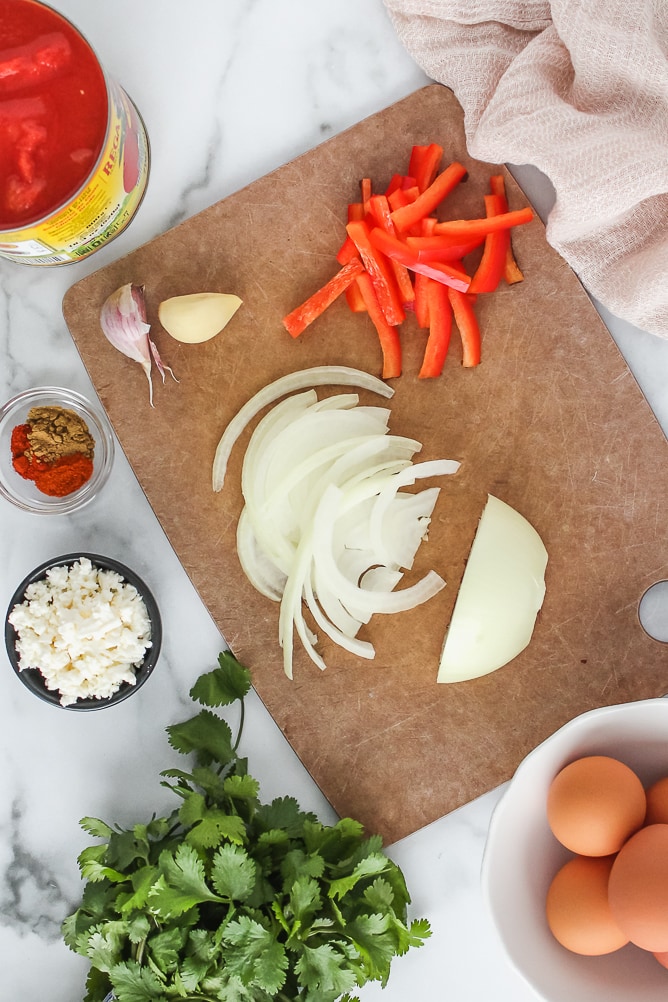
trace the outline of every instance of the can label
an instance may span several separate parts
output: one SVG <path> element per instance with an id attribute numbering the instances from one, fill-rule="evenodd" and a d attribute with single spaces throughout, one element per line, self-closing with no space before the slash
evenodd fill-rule
<path id="1" fill-rule="evenodd" d="M 0 257 L 32 265 L 50 265 L 75 262 L 93 253 L 124 229 L 137 211 L 147 185 L 149 169 L 149 147 L 147 134 L 137 109 L 122 88 L 113 81 L 108 81 L 109 119 L 106 139 L 95 167 L 86 182 L 73 198 L 45 218 L 17 229 L 0 229 Z"/>

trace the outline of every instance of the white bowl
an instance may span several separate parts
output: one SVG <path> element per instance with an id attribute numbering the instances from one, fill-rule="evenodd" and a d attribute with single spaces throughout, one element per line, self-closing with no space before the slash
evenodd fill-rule
<path id="1" fill-rule="evenodd" d="M 562 947 L 550 933 L 545 916 L 545 897 L 554 874 L 572 854 L 558 844 L 548 825 L 546 814 L 547 791 L 552 780 L 564 765 L 585 754 L 604 754 L 618 758 L 635 770 L 646 786 L 668 773 L 668 698 L 639 701 L 592 710 L 573 719 L 535 749 L 521 763 L 493 812 L 482 864 L 482 887 L 486 903 L 511 964 L 545 1002 L 665 1002 L 668 997 L 668 972 L 651 955 L 630 944 L 615 953 L 599 957 L 581 957 Z"/>

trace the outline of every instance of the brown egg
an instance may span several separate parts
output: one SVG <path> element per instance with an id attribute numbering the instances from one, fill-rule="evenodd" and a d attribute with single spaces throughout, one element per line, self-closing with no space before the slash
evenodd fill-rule
<path id="1" fill-rule="evenodd" d="M 625 764 L 609 756 L 588 756 L 577 759 L 563 768 L 553 780 L 548 792 L 547 803 L 548 822 L 555 836 L 562 844 L 575 853 L 590 856 L 606 856 L 616 853 L 630 836 L 643 824 L 646 811 L 646 799 L 643 786 L 637 775 Z"/>
<path id="2" fill-rule="evenodd" d="M 654 955 L 655 958 L 663 967 L 668 968 L 668 952 L 655 952 Z"/>
<path id="3" fill-rule="evenodd" d="M 659 823 L 664 824 L 668 824 L 668 777 L 664 777 L 653 784 L 646 790 L 647 810 L 645 821 L 646 825 Z"/>
<path id="4" fill-rule="evenodd" d="M 655 824 L 643 828 L 632 836 L 616 856 L 611 870 L 608 887 L 608 896 L 611 912 L 616 922 L 632 943 L 644 949 L 656 953 L 668 952 L 668 824 Z"/>
<path id="5" fill-rule="evenodd" d="M 608 880 L 614 857 L 588 857 L 576 856 L 565 864 L 555 876 L 548 891 L 546 902 L 546 917 L 551 931 L 562 946 L 575 953 L 588 956 L 598 956 L 613 952 L 627 944 L 629 940 L 612 916 L 608 901 Z"/>

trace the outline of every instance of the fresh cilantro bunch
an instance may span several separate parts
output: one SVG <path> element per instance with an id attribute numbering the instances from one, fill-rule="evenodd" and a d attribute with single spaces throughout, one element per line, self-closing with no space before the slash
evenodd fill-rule
<path id="1" fill-rule="evenodd" d="M 170 768 L 160 775 L 181 802 L 170 815 L 125 829 L 91 818 L 82 819 L 82 828 L 102 841 L 83 850 L 78 863 L 86 883 L 80 907 L 62 923 L 66 945 L 91 961 L 85 1002 L 102 1002 L 111 991 L 118 1002 L 270 1002 L 333 1002 L 338 998 L 353 1002 L 350 992 L 369 981 L 387 982 L 393 957 L 421 944 L 430 934 L 428 921 L 407 921 L 408 892 L 401 870 L 382 852 L 380 836 L 365 837 L 361 824 L 346 817 L 333 826 L 325 826 L 288 796 L 263 805 L 259 799 L 258 783 L 247 771 L 247 760 L 237 753 L 243 722 L 244 698 L 251 686 L 250 673 L 228 652 L 223 652 L 217 668 L 199 677 L 190 696 L 206 708 L 189 720 L 166 728 L 171 746 L 194 761 L 191 771 Z M 231 704 L 240 702 L 239 726 L 235 741 L 227 722 L 210 709 Z"/>

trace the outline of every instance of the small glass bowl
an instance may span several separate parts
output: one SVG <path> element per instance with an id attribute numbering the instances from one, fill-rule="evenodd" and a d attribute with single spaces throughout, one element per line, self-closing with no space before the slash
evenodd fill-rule
<path id="1" fill-rule="evenodd" d="M 54 558 L 40 565 L 21 582 L 11 599 L 5 617 L 5 642 L 8 656 L 13 669 L 19 679 L 34 695 L 57 708 L 78 711 L 98 710 L 122 702 L 138 690 L 149 678 L 158 660 L 162 643 L 162 624 L 159 609 L 154 597 L 145 582 L 127 566 L 113 559 L 87 552 L 74 552 Z M 82 558 L 88 558 L 95 568 L 114 571 L 126 582 L 134 586 L 143 599 L 151 625 L 151 645 L 142 661 L 135 670 L 136 684 L 124 683 L 112 696 L 103 699 L 83 698 L 67 706 L 62 706 L 60 691 L 47 688 L 44 677 L 37 668 L 20 669 L 16 644 L 18 637 L 17 631 L 9 621 L 9 616 L 16 605 L 21 604 L 29 585 L 46 577 L 46 572 L 51 568 L 59 566 L 70 566 Z"/>
<path id="2" fill-rule="evenodd" d="M 9 400 L 0 410 L 0 495 L 24 511 L 36 514 L 62 514 L 75 511 L 87 504 L 97 495 L 109 476 L 114 456 L 114 440 L 110 424 L 104 412 L 78 393 L 65 388 L 46 386 L 26 390 Z M 39 491 L 33 482 L 20 476 L 12 466 L 11 437 L 14 428 L 26 422 L 31 407 L 54 406 L 72 410 L 83 419 L 95 441 L 92 476 L 79 489 L 63 497 L 52 497 Z"/>

